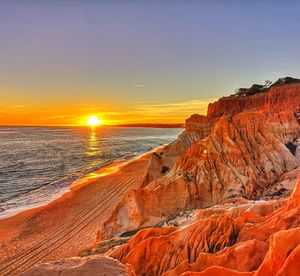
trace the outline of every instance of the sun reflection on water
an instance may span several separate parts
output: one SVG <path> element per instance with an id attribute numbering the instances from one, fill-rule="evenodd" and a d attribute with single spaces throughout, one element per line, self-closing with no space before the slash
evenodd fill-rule
<path id="1" fill-rule="evenodd" d="M 85 153 L 89 156 L 95 156 L 99 154 L 99 147 L 98 142 L 96 129 L 95 128 L 91 128 L 90 131 L 87 152 Z"/>

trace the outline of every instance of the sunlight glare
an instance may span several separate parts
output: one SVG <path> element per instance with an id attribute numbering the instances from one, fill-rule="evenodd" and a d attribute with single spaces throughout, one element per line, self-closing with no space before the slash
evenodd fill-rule
<path id="1" fill-rule="evenodd" d="M 94 115 L 95 116 L 90 116 L 87 121 L 87 125 L 92 127 L 101 125 L 103 122 L 103 120 L 98 119 L 98 117 Z"/>

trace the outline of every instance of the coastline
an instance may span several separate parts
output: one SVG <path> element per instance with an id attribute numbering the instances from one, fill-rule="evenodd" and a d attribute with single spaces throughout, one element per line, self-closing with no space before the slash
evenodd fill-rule
<path id="1" fill-rule="evenodd" d="M 41 208 L 48 205 L 57 200 L 63 197 L 68 193 L 73 192 L 90 183 L 98 178 L 102 176 L 108 175 L 118 170 L 122 166 L 129 162 L 136 160 L 142 157 L 157 151 L 169 144 L 164 144 L 153 149 L 145 152 L 138 155 L 131 155 L 118 159 L 112 160 L 94 168 L 92 168 L 83 173 L 74 180 L 73 180 L 69 186 L 62 190 L 53 194 L 48 195 L 52 198 L 49 201 L 41 202 L 37 204 L 29 204 L 30 207 L 26 207 L 17 211 L 13 210 L 10 211 L 12 214 L 0 216 L 0 224 L 4 220 L 18 215 L 22 213 L 30 212 L 32 210 Z M 1 236 L 0 241 L 1 243 Z M 0 231 L 1 234 L 1 228 Z"/>
<path id="2" fill-rule="evenodd" d="M 5 219 L 12 217 L 21 213 L 45 206 L 58 199 L 62 197 L 67 193 L 71 192 L 72 190 L 77 189 L 75 186 L 79 185 L 79 186 L 90 180 L 99 176 L 105 175 L 113 170 L 109 168 L 116 167 L 121 163 L 124 163 L 130 160 L 130 156 L 129 158 L 120 159 L 113 161 L 107 163 L 88 170 L 84 173 L 72 180 L 69 185 L 51 194 L 48 194 L 49 200 L 42 201 L 38 203 L 33 204 L 29 204 L 25 206 L 12 209 L 9 209 L 8 214 L 1 214 L 0 218 L 0 222 Z M 63 180 L 57 181 L 57 183 L 69 182 L 67 178 Z"/>
<path id="3" fill-rule="evenodd" d="M 91 172 L 79 179 L 74 181 L 67 191 L 48 203 L 43 205 L 28 209 L 8 217 L 0 219 L 0 244 L 10 239 L 14 236 L 20 231 L 19 226 L 31 216 L 33 216 L 37 213 L 54 205 L 58 203 L 63 203 L 67 198 L 71 198 L 77 191 L 85 186 L 90 184 L 94 181 L 103 176 L 115 173 L 120 167 L 130 161 L 117 161 L 119 162 L 114 162 L 99 169 L 93 172 Z"/>
<path id="4" fill-rule="evenodd" d="M 43 204 L 39 206 L 24 210 L 10 216 L 2 218 L 0 218 L 0 243 L 8 240 L 14 236 L 15 234 L 19 232 L 19 226 L 31 216 L 33 216 L 37 213 L 54 205 L 59 203 L 63 203 L 67 199 L 71 199 L 77 191 L 90 184 L 96 181 L 100 178 L 106 176 L 112 175 L 118 171 L 122 167 L 129 163 L 142 158 L 153 151 L 151 151 L 144 154 L 134 157 L 129 157 L 128 160 L 118 161 L 113 162 L 102 167 L 94 171 L 88 173 L 82 177 L 74 181 L 66 191 L 61 194 L 58 194 L 56 198 L 47 203 Z"/>
<path id="5" fill-rule="evenodd" d="M 104 222 L 107 221 L 125 194 L 131 190 L 139 188 L 142 184 L 148 168 L 152 153 L 166 145 L 164 145 L 138 156 L 130 158 L 129 160 L 121 161 L 110 164 L 94 172 L 89 173 L 81 179 L 74 182 L 69 191 L 58 198 L 45 205 L 24 211 L 10 217 L 0 220 L 0 259 L 3 260 L 0 264 L 0 274 L 16 263 L 20 266 L 23 262 L 19 260 L 26 260 L 26 267 L 18 267 L 19 271 L 23 271 L 35 263 L 46 262 L 78 255 L 79 251 L 95 242 Z"/>

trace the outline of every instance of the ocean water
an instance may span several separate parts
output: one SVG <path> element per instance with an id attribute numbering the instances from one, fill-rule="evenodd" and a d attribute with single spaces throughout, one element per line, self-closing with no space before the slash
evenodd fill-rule
<path id="1" fill-rule="evenodd" d="M 66 192 L 74 181 L 95 170 L 115 161 L 138 155 L 174 140 L 181 133 L 183 129 L 151 128 L 101 127 L 93 129 L 81 127 L 0 127 L 0 219 L 49 202 L 60 195 Z"/>

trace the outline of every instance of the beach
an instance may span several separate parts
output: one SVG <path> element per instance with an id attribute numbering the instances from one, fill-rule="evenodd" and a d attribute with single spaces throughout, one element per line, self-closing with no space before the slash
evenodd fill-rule
<path id="1" fill-rule="evenodd" d="M 71 187 L 70 191 L 47 205 L 32 209 L 18 214 L 0 221 L 0 274 L 18 274 L 38 263 L 51 261 L 78 255 L 80 251 L 94 243 L 101 230 L 103 224 L 110 216 L 126 192 L 140 187 L 146 173 L 150 158 L 150 154 L 145 154 L 131 160 L 112 164 L 92 173 L 81 179 Z"/>

